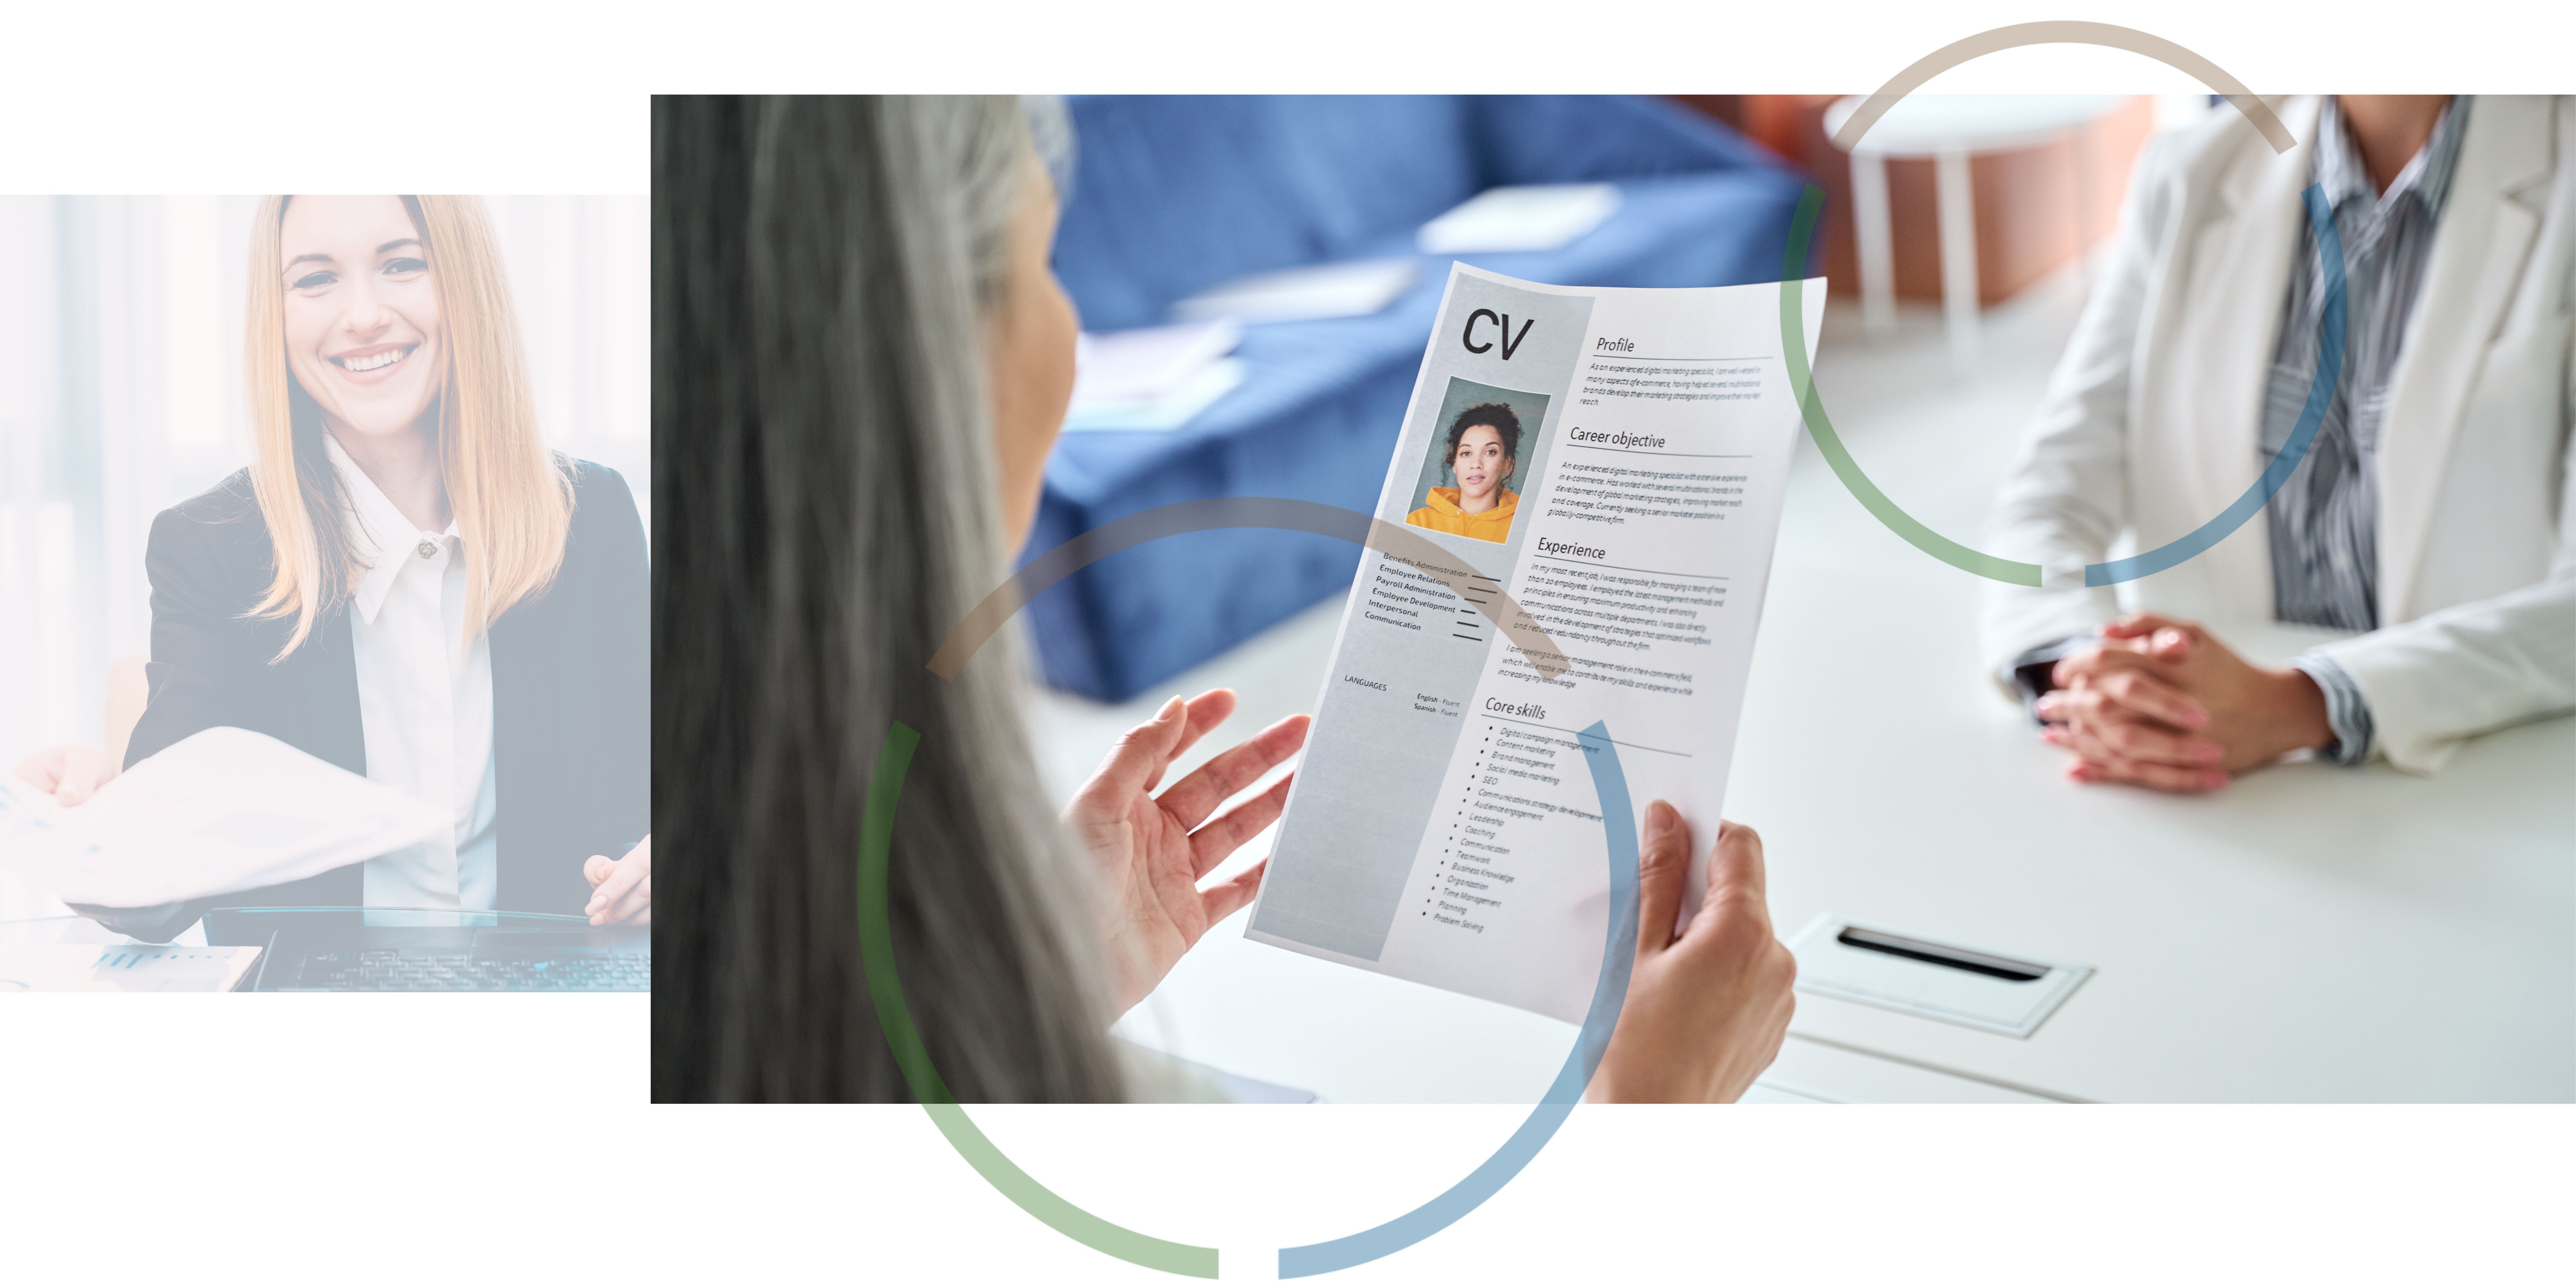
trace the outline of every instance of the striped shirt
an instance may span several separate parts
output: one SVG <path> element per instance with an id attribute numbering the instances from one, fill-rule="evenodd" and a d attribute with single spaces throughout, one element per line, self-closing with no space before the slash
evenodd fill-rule
<path id="1" fill-rule="evenodd" d="M 2382 193 L 2377 191 L 2336 103 L 2320 113 L 2312 175 L 2331 207 L 2345 259 L 2347 326 L 2342 368 L 2309 452 L 2266 508 L 2277 620 L 2357 632 L 2379 628 L 2376 533 L 2380 502 L 2376 465 L 2391 376 L 2399 359 L 2454 170 L 2471 102 L 2463 96 L 2444 109 L 2428 139 Z M 2316 370 L 2326 292 L 2321 247 L 2314 226 L 2304 221 L 2262 412 L 2258 467 L 2271 463 L 2295 431 Z M 2337 742 L 2324 754 L 2354 764 L 2369 755 L 2372 732 L 2367 704 L 2351 676 L 2333 662 L 2313 653 L 2293 661 L 2324 693 Z"/>

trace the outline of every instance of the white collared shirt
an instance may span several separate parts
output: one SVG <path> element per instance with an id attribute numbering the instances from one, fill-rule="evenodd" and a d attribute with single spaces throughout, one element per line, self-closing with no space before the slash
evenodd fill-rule
<path id="1" fill-rule="evenodd" d="M 497 888 L 492 681 L 487 631 L 476 631 L 468 644 L 463 634 L 467 587 L 459 533 L 452 521 L 443 534 L 418 530 L 326 432 L 326 446 L 358 522 L 352 534 L 362 572 L 355 587 L 349 613 L 368 777 L 454 812 L 454 831 L 366 862 L 363 869 L 363 902 L 370 907 L 494 909 Z"/>

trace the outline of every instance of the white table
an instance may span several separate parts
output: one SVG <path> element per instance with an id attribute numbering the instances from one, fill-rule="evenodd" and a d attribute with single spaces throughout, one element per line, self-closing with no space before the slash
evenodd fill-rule
<path id="1" fill-rule="evenodd" d="M 1966 650 L 1936 647 L 1859 685 L 1880 649 L 1807 601 L 1850 593 L 1849 573 L 1782 568 L 1758 653 L 1728 814 L 1758 825 L 1767 840 L 1774 921 L 1784 939 L 1822 911 L 1974 948 L 2089 965 L 2097 970 L 2030 1039 L 2016 1039 L 1834 999 L 1801 994 L 1792 1039 L 1758 1099 L 2211 1101 L 2215 1102 L 2576 1100 L 2576 720 L 2558 719 L 2481 738 L 2434 779 L 2312 763 L 2277 766 L 2195 799 L 2070 784 L 2016 711 L 1952 669 Z M 1213 931 L 1123 1031 L 1194 1060 L 1345 1101 L 1534 1101 L 1564 1058 L 1574 1030 L 1556 1021 L 1317 961 L 1242 940 L 1240 918 Z M 1953 616 L 1900 575 L 1868 589 L 1896 621 Z M 1916 697 L 1855 713 L 1854 690 L 1883 687 Z"/>
<path id="2" fill-rule="evenodd" d="M 2080 257 L 2088 216 L 2082 139 L 2084 128 L 2129 101 L 2119 95 L 1912 95 L 1903 99 L 1877 120 L 1851 149 L 1854 213 L 1865 319 L 1872 332 L 1886 332 L 1895 323 L 1891 219 L 1884 161 L 1891 158 L 1931 158 L 1935 166 L 1945 314 L 1955 367 L 1963 373 L 1974 370 L 1979 350 L 1979 291 L 1970 160 L 1976 153 L 2008 151 L 2069 137 L 2076 145 L 2075 203 L 2072 211 Z M 1866 99 L 1852 95 L 1828 107 L 1823 124 L 1829 137 L 1837 133 Z"/>
<path id="3" fill-rule="evenodd" d="M 1793 602 L 1766 624 L 1743 745 L 1770 751 L 1741 757 L 1728 811 L 1762 826 L 1775 859 L 1771 905 L 1784 938 L 1823 911 L 1974 948 L 2089 965 L 2097 970 L 2030 1039 L 2014 1039 L 1834 999 L 1802 995 L 1793 1031 L 1809 1044 L 1864 1051 L 2055 1098 L 2125 1101 L 2461 1101 L 2576 1100 L 2576 721 L 2561 718 L 2476 740 L 2434 779 L 2311 763 L 2267 768 L 2212 796 L 2186 798 L 2064 783 L 2061 754 L 2037 744 L 2019 714 L 1968 686 L 1901 674 L 1926 686 L 1857 738 L 1824 737 L 1790 695 L 1825 682 L 1856 650 L 1797 598 L 1863 592 L 1898 616 L 1935 609 L 1903 576 L 1857 588 L 1845 568 L 1829 586 L 1791 571 L 1777 593 Z M 2277 659 L 2297 648 L 2292 633 L 2237 628 L 2236 642 Z"/>
<path id="4" fill-rule="evenodd" d="M 1975 635 L 1980 582 L 1922 555 L 1875 523 L 1804 444 L 1794 466 L 1726 810 L 1766 836 L 1774 921 L 1785 938 L 1821 911 L 1988 951 L 2092 965 L 2097 971 L 2027 1040 L 1802 994 L 1790 1041 L 1754 1098 L 1779 1100 L 2576 1101 L 2576 720 L 2564 718 L 2490 735 L 2466 747 L 2436 779 L 2318 764 L 2279 765 L 2197 799 L 2064 782 L 2059 759 L 1977 670 Z M 1251 943 L 1238 913 L 1191 952 L 1121 1032 L 1228 1071 L 1346 1101 L 1536 1101 L 1567 1056 L 1573 1026 Z M 1891 495 L 1935 529 L 1970 541 L 2075 309 L 2061 281 L 1996 310 L 1987 371 L 1971 383 L 1933 384 L 1939 354 L 1851 344 L 1848 314 L 1829 314 L 1817 384 L 1854 454 Z M 1203 753 L 1312 703 L 1324 680 L 1339 603 L 1327 604 L 1115 712 L 1059 699 L 1042 718 L 1058 793 L 1163 696 L 1220 683 L 1242 686 L 1243 712 Z M 2300 632 L 2220 627 L 2250 651 L 2288 652 Z"/>

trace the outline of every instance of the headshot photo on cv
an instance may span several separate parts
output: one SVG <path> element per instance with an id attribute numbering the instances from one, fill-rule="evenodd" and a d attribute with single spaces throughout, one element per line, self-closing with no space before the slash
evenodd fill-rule
<path id="1" fill-rule="evenodd" d="M 33 987 L 269 989 L 631 988 L 648 986 L 650 563 L 639 497 L 648 484 L 644 202 L 638 197 L 282 196 L 227 198 L 0 198 L 0 333 L 31 336 L 0 388 L 14 458 L 38 460 L 36 542 L 0 542 L 0 589 L 38 603 L 34 633 L 11 631 L 0 677 L 0 950 Z"/>
<path id="2" fill-rule="evenodd" d="M 1404 520 L 1412 526 L 1499 544 L 1509 540 L 1519 505 L 1524 463 L 1530 459 L 1523 440 L 1545 422 L 1547 395 L 1508 390 L 1454 377 L 1449 382 L 1414 493 L 1417 501 Z"/>

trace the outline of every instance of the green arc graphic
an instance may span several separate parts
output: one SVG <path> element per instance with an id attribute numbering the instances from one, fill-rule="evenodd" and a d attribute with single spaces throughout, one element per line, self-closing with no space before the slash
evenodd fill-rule
<path id="1" fill-rule="evenodd" d="M 1099 1218 L 1057 1195 L 1009 1160 L 975 1125 L 940 1078 L 904 1004 L 893 954 L 887 889 L 891 835 L 902 784 L 920 734 L 897 721 L 889 729 L 871 779 L 862 822 L 858 899 L 863 962 L 872 1002 L 897 1063 L 910 1089 L 953 1148 L 993 1187 L 1025 1211 L 1066 1236 L 1103 1253 L 1155 1270 L 1204 1279 L 1218 1278 L 1219 1250 L 1158 1239 Z"/>
<path id="2" fill-rule="evenodd" d="M 2320 430 L 2342 368 L 2346 326 L 2346 285 L 2344 257 L 2331 206 L 2313 182 L 2303 195 L 2326 277 L 2325 303 L 2320 322 L 2319 358 L 2300 418 L 2286 443 L 2236 501 L 2194 530 L 2147 551 L 2114 560 L 2083 564 L 2084 586 L 2114 585 L 2169 569 L 2210 549 L 2263 509 L 2301 463 Z M 1961 570 L 2004 583 L 2041 588 L 2045 571 L 2038 565 L 2002 559 L 1953 542 L 1912 517 L 1877 488 L 1855 462 L 1832 427 L 1814 385 L 1803 336 L 1803 264 L 1823 195 L 1810 183 L 1793 217 L 1780 284 L 1782 348 L 1803 422 L 1837 476 L 1868 512 L 1913 546 Z"/>
<path id="3" fill-rule="evenodd" d="M 863 962 L 873 1005 L 905 1082 L 952 1147 L 999 1193 L 1056 1231 L 1099 1252 L 1151 1269 L 1210 1280 L 1218 1277 L 1219 1250 L 1155 1238 L 1095 1216 L 1052 1192 L 1010 1161 L 974 1124 L 938 1075 L 904 1004 L 892 949 L 887 890 L 894 814 L 919 732 L 895 721 L 872 773 L 861 830 L 858 898 Z M 1783 352 L 1803 421 L 1838 478 L 1872 515 L 1915 547 L 1973 575 L 2033 587 L 2043 584 L 2041 566 L 1993 557 L 1945 538 L 1905 513 L 1867 478 L 1835 432 L 1816 392 L 1803 335 L 1803 276 L 1823 193 L 1810 184 L 1795 211 L 1780 284 Z M 1944 47 L 1901 72 L 1856 112 L 1837 141 L 1846 147 L 1907 92 L 1949 66 L 2004 48 L 2043 43 L 2080 43 L 2127 49 L 2170 63 L 2219 88 L 2279 152 L 2293 142 L 2268 105 L 2203 58 L 2140 31 L 2097 23 L 2041 22 L 1991 30 Z M 1280 1250 L 1282 1278 L 1346 1268 L 1412 1245 L 1473 1209 L 1533 1157 L 1563 1114 L 1532 1134 L 1558 1096 L 1552 1089 L 1549 1101 L 1474 1177 L 1396 1221 L 1333 1243 Z M 2087 568 L 2087 584 L 2108 584 L 2159 570 L 2199 552 L 2263 504 L 2299 458 L 2287 450 L 2238 504 L 2195 534 L 2149 555 Z M 950 634 L 930 669 L 946 678 L 1034 591 L 1015 577 Z M 1607 1040 L 1606 1026 L 1595 1043 L 1580 1043 L 1568 1066 L 1568 1109 Z M 2340 247 L 2328 265 L 2335 274 L 2325 335 L 2338 356 L 2342 342 Z M 2296 443 L 2301 454 L 2323 405 L 2314 389 Z M 1108 551 L 1097 544 L 1070 553 L 1057 578 Z M 1294 517 L 1243 524 L 1341 533 Z M 2325 239 L 2334 234 L 2311 188 L 2311 213 Z M 1227 498 L 1234 504 L 1300 505 L 1267 498 Z M 1128 533 L 1127 542 L 1201 528 Z M 1624 995 L 1628 967 L 1619 960 L 1617 984 Z M 1605 952 L 1605 982 L 1618 954 Z M 1626 933 L 1633 943 L 1633 893 Z M 1610 937 L 1615 950 L 1623 931 L 1614 924 Z M 2320 362 L 2321 382 L 2337 362 Z"/>
<path id="4" fill-rule="evenodd" d="M 1917 520 L 1886 496 L 1857 464 L 1833 428 L 1815 388 L 1803 337 L 1803 290 L 1809 248 L 1823 198 L 1822 190 L 1810 183 L 1799 201 L 1785 250 L 1780 295 L 1780 316 L 1789 378 L 1807 428 L 1835 475 L 1876 519 L 1917 548 L 1963 571 L 2002 582 L 2033 587 L 2042 585 L 2041 565 L 2007 560 L 1969 548 L 1938 533 Z"/>

